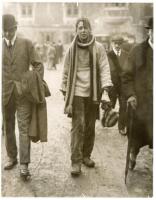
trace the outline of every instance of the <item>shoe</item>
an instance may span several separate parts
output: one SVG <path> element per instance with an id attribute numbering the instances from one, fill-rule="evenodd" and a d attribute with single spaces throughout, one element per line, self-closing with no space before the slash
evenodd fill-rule
<path id="1" fill-rule="evenodd" d="M 88 167 L 93 168 L 95 166 L 95 162 L 89 158 L 88 157 L 84 157 L 86 158 L 83 158 L 83 164 L 87 166 Z"/>
<path id="2" fill-rule="evenodd" d="M 4 167 L 4 170 L 10 170 L 18 163 L 17 159 L 12 159 L 10 157 Z"/>
<path id="3" fill-rule="evenodd" d="M 71 175 L 74 176 L 79 176 L 81 172 L 81 164 L 79 163 L 74 163 L 73 165 L 72 163 L 71 169 L 72 167 L 71 171 Z"/>
<path id="4" fill-rule="evenodd" d="M 119 132 L 121 135 L 126 136 L 127 134 L 125 129 L 120 129 Z"/>
<path id="5" fill-rule="evenodd" d="M 20 167 L 20 174 L 21 178 L 25 181 L 29 180 L 29 179 L 31 175 L 28 168 L 28 164 L 21 164 Z"/>

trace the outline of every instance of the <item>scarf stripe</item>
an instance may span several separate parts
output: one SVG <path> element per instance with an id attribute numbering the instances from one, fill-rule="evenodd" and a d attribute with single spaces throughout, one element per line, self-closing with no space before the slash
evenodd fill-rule
<path id="1" fill-rule="evenodd" d="M 98 101 L 97 90 L 98 89 L 97 86 L 97 80 L 98 82 L 97 77 L 97 73 L 96 58 L 96 49 L 94 44 L 93 49 L 93 101 L 96 101 L 94 102 Z"/>
<path id="2" fill-rule="evenodd" d="M 77 37 L 75 37 L 69 50 L 69 58 L 70 56 L 69 63 L 69 71 L 67 85 L 67 89 L 65 103 L 65 108 L 64 113 L 67 114 L 72 114 L 72 105 L 74 96 L 77 71 L 78 65 L 77 66 L 78 58 L 77 54 L 78 48 L 78 46 L 77 45 L 81 46 L 81 44 L 80 42 L 77 44 Z M 90 42 L 88 43 L 88 47 L 86 43 L 85 46 L 89 48 L 92 44 L 93 46 L 93 47 L 90 53 L 92 57 L 92 62 L 90 70 L 91 70 L 91 75 L 92 79 L 90 82 L 91 98 L 93 103 L 97 103 L 98 102 L 99 92 L 98 83 L 99 79 L 97 77 L 97 70 L 96 53 L 96 49 L 94 41 L 95 41 L 92 37 L 92 43 Z M 84 47 L 84 44 L 82 44 L 82 47 Z"/>

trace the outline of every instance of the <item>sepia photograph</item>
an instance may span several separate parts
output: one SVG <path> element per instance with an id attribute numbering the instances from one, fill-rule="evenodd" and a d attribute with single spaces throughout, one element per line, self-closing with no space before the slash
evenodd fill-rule
<path id="1" fill-rule="evenodd" d="M 153 93 L 154 89 L 153 80 L 153 51 L 154 1 L 139 2 L 117 1 L 34 1 L 13 1 L 2 1 L 2 9 L 1 72 L 1 185 L 1 197 L 66 197 L 139 198 L 154 198 L 154 178 L 153 171 L 154 167 L 153 160 L 154 155 L 153 146 Z"/>

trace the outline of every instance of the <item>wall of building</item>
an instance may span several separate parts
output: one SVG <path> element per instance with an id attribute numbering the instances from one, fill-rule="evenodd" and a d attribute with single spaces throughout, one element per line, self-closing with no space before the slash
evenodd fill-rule
<path id="1" fill-rule="evenodd" d="M 44 3 L 43 2 L 33 3 L 19 3 L 21 2 L 13 3 L 3 3 L 3 13 L 10 13 L 15 15 L 17 19 L 18 23 L 18 27 L 20 34 L 31 39 L 35 42 L 43 43 L 47 41 L 56 42 L 60 39 L 65 43 L 69 43 L 73 37 L 75 33 L 75 23 L 77 18 L 81 16 L 87 17 L 90 19 L 94 33 L 97 34 L 109 35 L 118 33 L 122 33 L 125 37 L 129 35 L 134 35 L 137 42 L 142 41 L 145 37 L 145 33 L 143 28 L 143 24 L 145 19 L 153 14 L 153 5 L 146 3 L 106 3 L 52 3 L 48 2 Z"/>

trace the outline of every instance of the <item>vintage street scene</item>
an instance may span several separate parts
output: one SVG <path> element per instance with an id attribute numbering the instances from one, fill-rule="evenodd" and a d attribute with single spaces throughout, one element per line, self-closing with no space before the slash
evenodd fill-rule
<path id="1" fill-rule="evenodd" d="M 153 179 L 153 78 L 153 3 L 117 3 L 49 2 L 3 2 L 2 23 L 2 112 L 1 151 L 1 197 L 99 197 L 128 198 L 132 197 L 141 198 L 154 198 Z"/>

